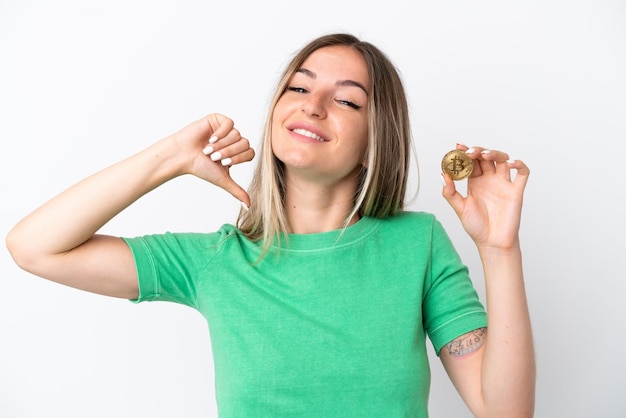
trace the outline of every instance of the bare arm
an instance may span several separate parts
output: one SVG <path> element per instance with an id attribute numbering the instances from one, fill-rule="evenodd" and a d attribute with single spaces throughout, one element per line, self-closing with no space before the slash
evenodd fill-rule
<path id="1" fill-rule="evenodd" d="M 480 152 L 484 149 L 477 148 L 470 156 L 477 159 L 476 169 L 469 181 L 467 198 L 456 192 L 452 179 L 445 177 L 444 195 L 459 216 L 466 230 L 476 243 L 482 263 L 485 276 L 489 328 L 474 331 L 458 338 L 443 348 L 440 354 L 443 363 L 455 386 L 475 416 L 480 417 L 532 417 L 534 412 L 535 386 L 535 366 L 533 342 L 524 284 L 521 252 L 518 235 L 523 193 L 529 172 L 527 167 L 520 161 L 510 162 L 507 154 L 495 151 Z M 517 177 L 512 181 L 510 175 L 511 168 L 517 170 Z"/>
<path id="2" fill-rule="evenodd" d="M 241 137 L 229 118 L 213 114 L 190 125 L 129 158 L 98 172 L 73 186 L 41 206 L 18 223 L 9 233 L 6 240 L 7 246 L 13 258 L 20 267 L 36 275 L 73 287 L 97 293 L 124 298 L 136 298 L 138 294 L 136 271 L 130 250 L 121 238 L 95 234 L 103 225 L 143 195 L 171 179 L 184 174 L 193 174 L 225 189 L 238 199 L 249 205 L 248 194 L 232 180 L 229 174 L 229 165 L 251 160 L 254 154 L 247 140 Z M 203 152 L 212 135 L 220 139 L 212 144 L 213 151 L 221 151 L 221 159 L 214 161 Z"/>

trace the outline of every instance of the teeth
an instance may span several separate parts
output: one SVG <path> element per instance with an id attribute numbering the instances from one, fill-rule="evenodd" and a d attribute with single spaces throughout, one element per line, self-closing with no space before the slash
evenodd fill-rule
<path id="1" fill-rule="evenodd" d="M 299 129 L 294 129 L 293 132 L 311 138 L 315 139 L 319 141 L 324 141 L 324 138 L 311 132 L 304 129 L 298 128 Z"/>

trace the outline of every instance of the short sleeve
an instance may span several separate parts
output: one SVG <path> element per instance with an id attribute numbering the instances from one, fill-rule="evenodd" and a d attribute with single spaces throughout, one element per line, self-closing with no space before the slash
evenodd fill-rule
<path id="1" fill-rule="evenodd" d="M 487 318 L 485 310 L 472 283 L 468 273 L 468 268 L 461 261 L 459 256 L 444 229 L 438 221 L 434 220 L 432 232 L 432 247 L 430 274 L 425 283 L 423 304 L 422 308 L 425 328 L 437 354 L 443 346 L 459 336 L 478 328 L 487 327 Z"/>
<path id="2" fill-rule="evenodd" d="M 124 238 L 133 255 L 138 275 L 139 297 L 132 302 L 155 301 L 168 301 L 182 304 L 197 308 L 196 280 L 219 250 L 220 232 L 211 234 L 181 233 L 169 233 L 131 238 Z"/>

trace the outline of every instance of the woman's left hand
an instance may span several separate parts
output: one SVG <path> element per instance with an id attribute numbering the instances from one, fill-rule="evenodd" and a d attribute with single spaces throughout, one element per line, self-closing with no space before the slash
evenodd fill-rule
<path id="1" fill-rule="evenodd" d="M 518 244 L 518 232 L 520 223 L 523 194 L 529 175 L 529 168 L 521 160 L 510 160 L 508 154 L 504 152 L 477 147 L 468 147 L 457 143 L 457 149 L 466 151 L 467 155 L 475 161 L 473 171 L 468 180 L 466 197 L 457 191 L 453 180 L 446 174 L 442 174 L 444 182 L 443 195 L 459 217 L 464 228 L 479 247 L 489 247 L 503 249 L 510 249 Z M 517 170 L 516 176 L 511 176 L 511 170 Z"/>

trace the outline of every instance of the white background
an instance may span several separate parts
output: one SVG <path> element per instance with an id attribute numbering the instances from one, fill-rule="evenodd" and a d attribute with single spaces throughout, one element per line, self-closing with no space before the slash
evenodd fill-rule
<path id="1" fill-rule="evenodd" d="M 337 31 L 348 31 L 383 48 L 400 69 L 408 91 L 421 175 L 420 195 L 410 209 L 434 212 L 445 225 L 470 269 L 482 298 L 484 293 L 478 255 L 440 194 L 439 160 L 457 141 L 505 150 L 528 163 L 532 172 L 526 195 L 522 232 L 527 289 L 533 322 L 538 364 L 537 417 L 626 417 L 624 390 L 626 310 L 625 223 L 622 197 L 626 172 L 626 3 L 618 1 L 336 1 L 160 1 L 0 0 L 0 190 L 0 231 L 4 237 L 9 228 L 36 206 L 89 174 L 135 152 L 211 111 L 229 115 L 254 145 L 258 140 L 273 85 L 292 53 L 315 36 Z M 215 417 L 210 342 L 204 319 L 190 308 L 165 303 L 139 304 L 88 294 L 41 280 L 16 268 L 4 247 L 0 251 L 0 416 L 10 418 L 37 417 Z M 225 222 L 234 222 L 237 204 L 228 194 L 194 178 L 179 178 L 146 196 L 109 224 L 102 232 L 127 236 L 166 231 L 212 231 Z M 430 408 L 432 417 L 465 417 L 469 416 L 434 356 Z M 232 169 L 236 178 L 247 187 L 253 164 Z"/>

